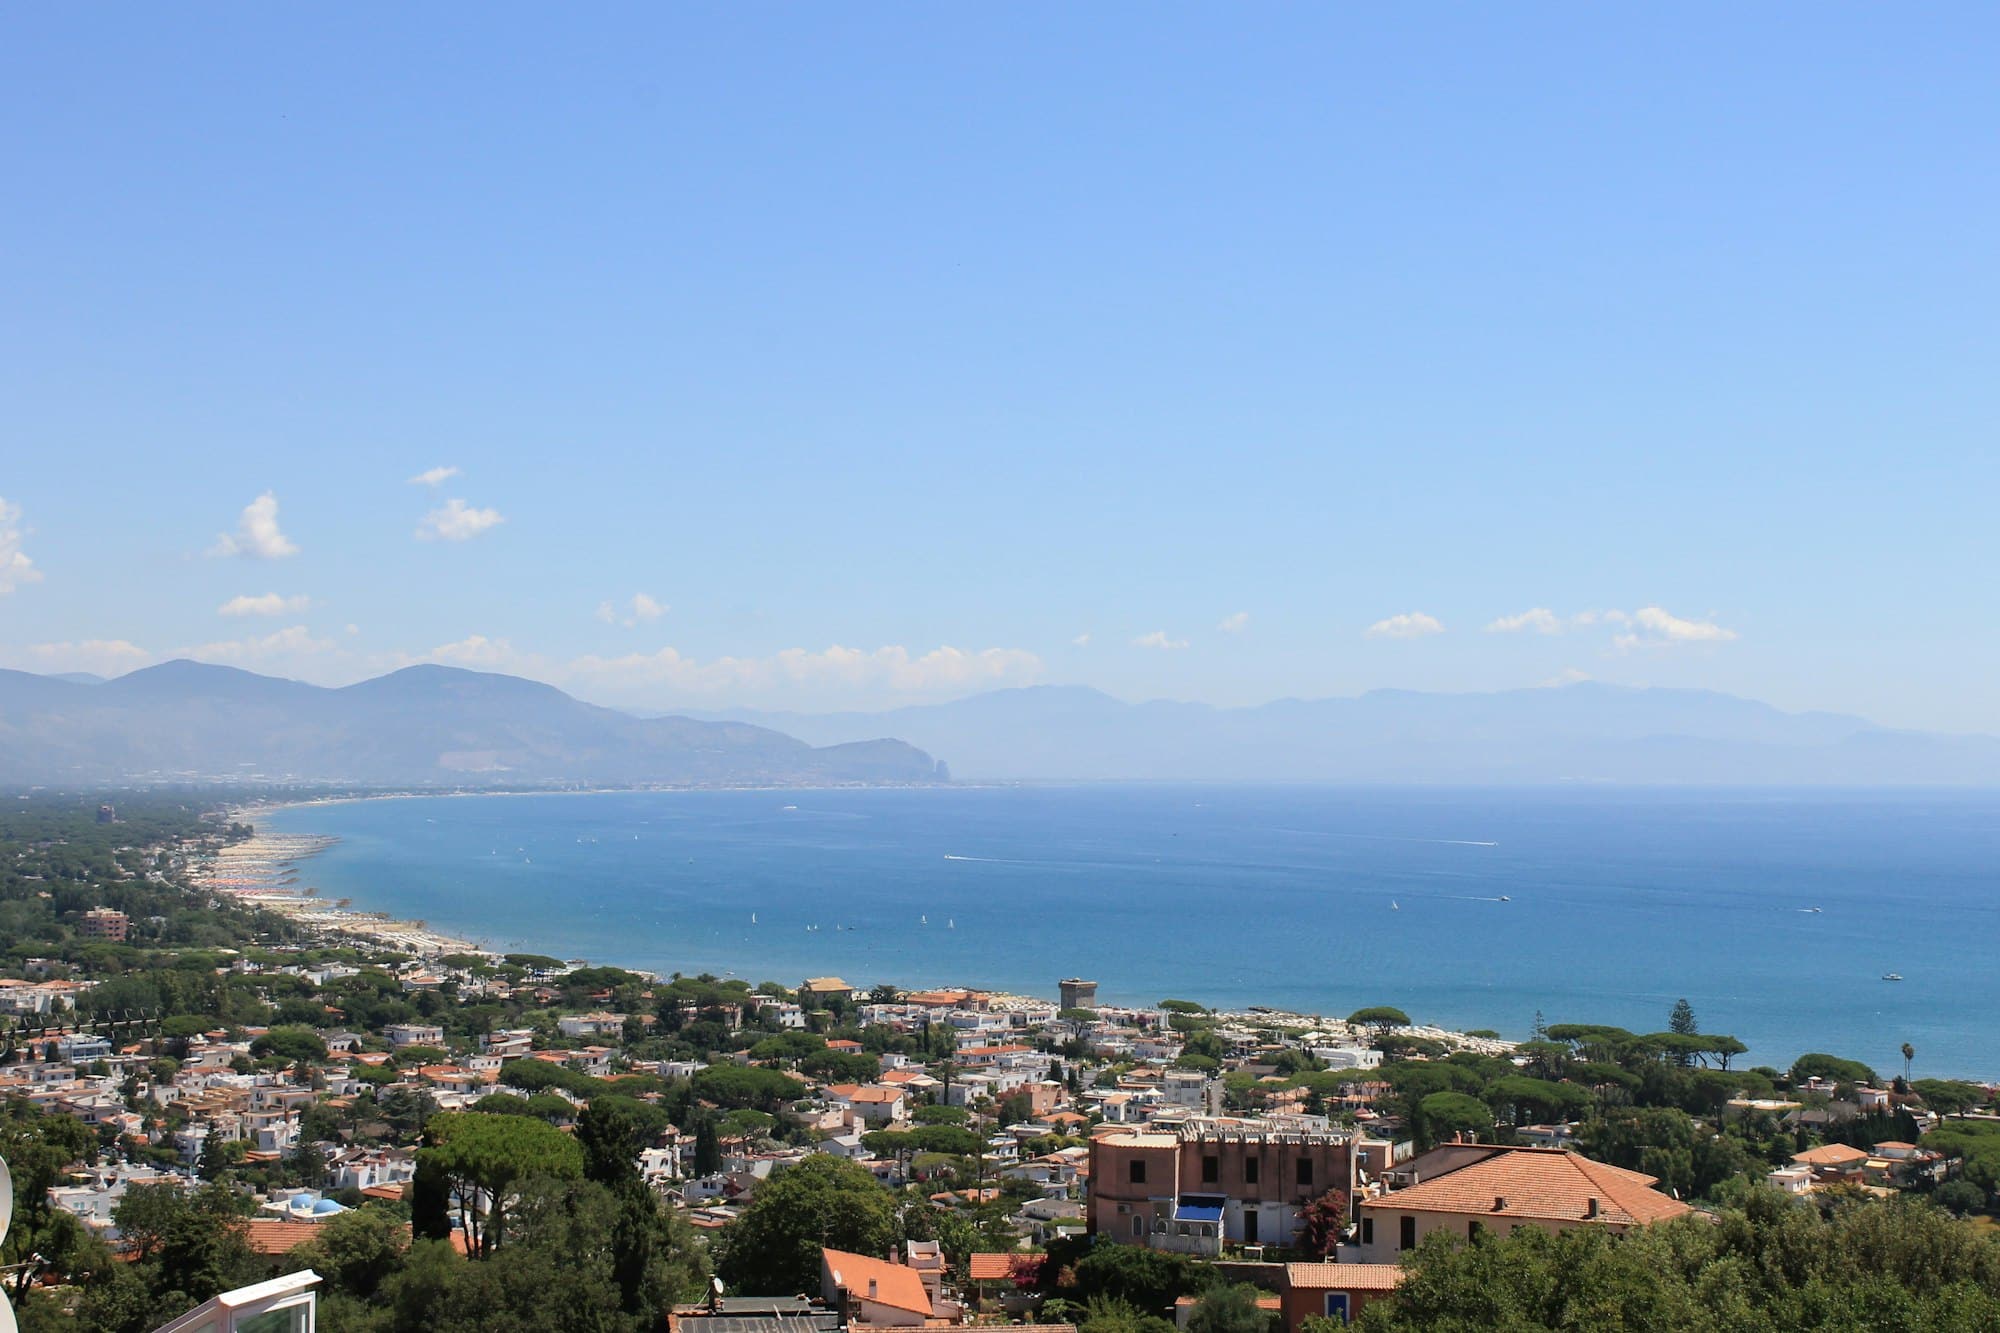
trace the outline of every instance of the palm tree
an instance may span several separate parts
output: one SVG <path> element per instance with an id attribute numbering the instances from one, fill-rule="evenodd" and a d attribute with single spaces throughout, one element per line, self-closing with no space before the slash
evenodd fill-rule
<path id="1" fill-rule="evenodd" d="M 1901 1045 L 1901 1051 L 1905 1064 L 1904 1082 L 1908 1084 L 1914 1052 L 1914 1046 L 1907 1041 Z"/>

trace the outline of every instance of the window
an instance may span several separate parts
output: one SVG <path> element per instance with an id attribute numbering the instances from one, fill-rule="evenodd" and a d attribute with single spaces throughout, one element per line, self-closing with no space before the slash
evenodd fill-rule
<path id="1" fill-rule="evenodd" d="M 1202 1167 L 1201 1178 L 1204 1183 L 1219 1183 L 1219 1155 L 1204 1155 L 1202 1159 Z"/>
<path id="2" fill-rule="evenodd" d="M 1339 1320 L 1343 1325 L 1349 1321 L 1350 1309 L 1350 1298 L 1347 1292 L 1327 1292 L 1324 1298 L 1324 1313 L 1326 1317 Z"/>
<path id="3" fill-rule="evenodd" d="M 1314 1173 L 1312 1160 L 1308 1157 L 1300 1157 L 1296 1163 L 1296 1184 L 1303 1186 L 1309 1186 L 1313 1184 Z"/>
<path id="4" fill-rule="evenodd" d="M 1365 1246 L 1372 1245 L 1374 1241 L 1374 1220 L 1372 1215 L 1364 1214 L 1361 1220 L 1361 1230 L 1360 1234 L 1361 1244 Z"/>
<path id="5" fill-rule="evenodd" d="M 1135 1238 L 1143 1237 L 1145 1233 L 1145 1226 L 1144 1217 L 1135 1214 L 1132 1219 L 1132 1233 Z"/>
<path id="6" fill-rule="evenodd" d="M 1242 1215 L 1244 1244 L 1249 1245 L 1259 1244 L 1260 1239 L 1260 1212 L 1246 1209 Z"/>
<path id="7" fill-rule="evenodd" d="M 1399 1250 L 1408 1250 L 1416 1247 L 1416 1220 L 1414 1216 L 1404 1215 L 1400 1220 Z"/>
<path id="8" fill-rule="evenodd" d="M 1481 1220 L 1475 1218 L 1469 1220 L 1467 1226 L 1467 1236 L 1469 1242 L 1476 1242 L 1481 1239 L 1484 1232 L 1484 1225 Z"/>
<path id="9" fill-rule="evenodd" d="M 1252 1157 L 1246 1157 L 1244 1164 L 1244 1183 L 1249 1184 L 1257 1184 L 1259 1180 L 1259 1159 Z"/>
<path id="10" fill-rule="evenodd" d="M 1146 1184 L 1146 1162 L 1142 1159 L 1134 1159 L 1129 1164 L 1129 1184 Z"/>

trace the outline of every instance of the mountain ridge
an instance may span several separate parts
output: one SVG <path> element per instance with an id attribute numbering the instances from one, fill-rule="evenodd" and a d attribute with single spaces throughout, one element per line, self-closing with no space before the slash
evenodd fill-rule
<path id="1" fill-rule="evenodd" d="M 1505 783 L 1591 782 L 1720 785 L 2000 785 L 2000 737 L 1941 735 L 1883 727 L 1860 717 L 1824 711 L 1789 712 L 1765 702 L 1710 690 L 1577 682 L 1563 685 L 1453 694 L 1393 689 L 1317 699 L 1287 698 L 1236 708 L 1169 700 L 1122 701 L 1089 686 L 1045 685 L 990 691 L 959 700 L 866 713 L 719 711 L 694 716 L 759 722 L 818 743 L 870 734 L 895 734 L 934 752 L 949 753 L 959 777 L 990 780 L 1121 779 Z"/>
<path id="2" fill-rule="evenodd" d="M 941 764 L 893 738 L 815 747 L 777 731 L 738 721 L 707 721 L 676 716 L 646 720 L 579 700 L 542 681 L 424 664 L 340 687 L 327 687 L 179 658 L 95 684 L 0 670 L 0 783 L 105 782 L 134 780 L 327 782 L 385 786 L 626 785 L 921 783 L 944 777 Z"/>

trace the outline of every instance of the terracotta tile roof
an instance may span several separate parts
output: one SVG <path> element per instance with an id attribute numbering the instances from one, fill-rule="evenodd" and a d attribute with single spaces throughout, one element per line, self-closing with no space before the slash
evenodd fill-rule
<path id="1" fill-rule="evenodd" d="M 1657 1178 L 1598 1163 L 1564 1149 L 1514 1148 L 1502 1150 L 1443 1175 L 1362 1203 L 1363 1208 L 1472 1214 L 1504 1219 L 1529 1219 L 1566 1222 L 1595 1221 L 1614 1224 L 1645 1224 L 1689 1213 L 1689 1206 L 1651 1188 Z"/>
<path id="2" fill-rule="evenodd" d="M 1001 1252 L 976 1252 L 968 1256 L 968 1276 L 973 1281 L 1011 1281 L 1036 1274 L 1045 1255 Z"/>
<path id="3" fill-rule="evenodd" d="M 1828 1144 L 1793 1155 L 1792 1162 L 1815 1167 L 1835 1167 L 1855 1164 L 1866 1160 L 1869 1155 L 1866 1151 L 1845 1144 Z"/>
<path id="4" fill-rule="evenodd" d="M 884 1087 L 860 1087 L 851 1094 L 850 1100 L 857 1103 L 888 1103 L 902 1101 L 906 1094 L 903 1089 Z"/>
<path id="5" fill-rule="evenodd" d="M 1286 1281 L 1289 1288 L 1298 1289 L 1354 1291 L 1389 1291 L 1404 1279 L 1404 1270 L 1397 1264 L 1316 1262 L 1286 1264 Z"/>
<path id="6" fill-rule="evenodd" d="M 279 1219 L 250 1219 L 243 1223 L 243 1234 L 251 1250 L 259 1255 L 280 1256 L 317 1237 L 319 1224 L 288 1221 Z"/>
<path id="7" fill-rule="evenodd" d="M 933 1314 L 933 1306 L 920 1274 L 912 1268 L 862 1255 L 822 1248 L 822 1263 L 837 1286 L 843 1288 L 856 1300 L 865 1300 L 928 1317 Z"/>

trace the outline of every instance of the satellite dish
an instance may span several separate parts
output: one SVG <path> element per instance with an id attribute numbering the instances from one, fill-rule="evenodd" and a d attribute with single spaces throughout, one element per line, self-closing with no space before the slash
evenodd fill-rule
<path id="1" fill-rule="evenodd" d="M 4 1241 L 10 1226 L 14 1207 L 14 1190 L 10 1172 L 3 1159 L 0 1159 L 0 1243 Z M 10 1317 L 5 1327 L 0 1329 L 0 1333 L 12 1333 L 12 1322 Z"/>
<path id="2" fill-rule="evenodd" d="M 0 1333 L 18 1333 L 18 1328 L 15 1317 L 10 1304 L 4 1295 L 0 1295 Z"/>

